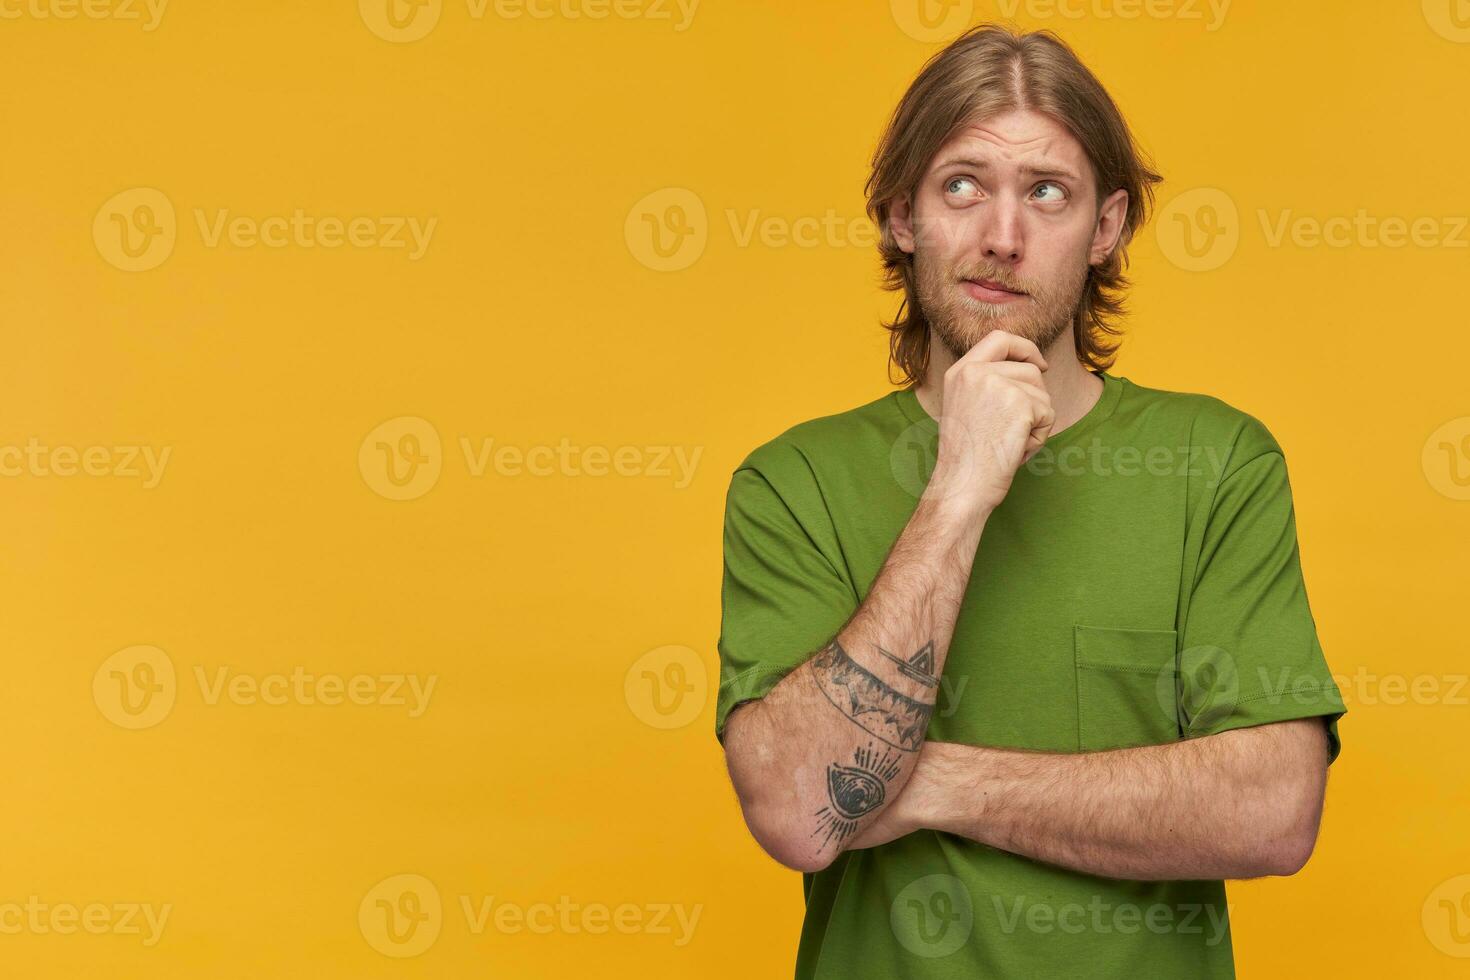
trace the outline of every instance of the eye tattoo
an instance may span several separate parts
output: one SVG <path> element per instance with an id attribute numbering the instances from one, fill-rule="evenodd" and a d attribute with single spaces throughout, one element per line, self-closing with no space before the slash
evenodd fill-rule
<path id="1" fill-rule="evenodd" d="M 824 834 L 822 848 L 847 840 L 856 832 L 858 820 L 882 805 L 886 797 L 886 783 L 892 780 L 900 770 L 900 755 L 896 752 L 871 743 L 866 747 L 855 750 L 853 766 L 830 764 L 827 773 L 827 785 L 830 804 L 817 812 L 818 824 L 813 836 Z"/>

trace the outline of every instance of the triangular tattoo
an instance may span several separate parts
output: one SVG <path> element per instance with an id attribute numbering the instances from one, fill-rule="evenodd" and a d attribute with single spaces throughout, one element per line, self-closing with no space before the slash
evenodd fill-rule
<path id="1" fill-rule="evenodd" d="M 929 687 L 937 687 L 939 682 L 934 672 L 935 660 L 932 640 L 918 650 L 906 661 L 879 646 L 878 650 L 884 657 L 893 662 L 904 675 Z"/>

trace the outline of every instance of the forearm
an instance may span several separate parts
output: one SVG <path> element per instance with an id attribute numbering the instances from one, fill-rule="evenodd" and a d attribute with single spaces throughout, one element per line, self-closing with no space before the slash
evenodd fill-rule
<path id="1" fill-rule="evenodd" d="M 1046 754 L 938 743 L 927 746 L 905 799 L 913 824 L 957 834 L 997 848 L 1083 872 L 1111 877 L 1148 880 L 1236 878 L 1295 873 L 1311 854 L 1321 813 L 1326 769 L 1326 739 L 1319 719 L 1306 719 L 1232 731 L 1164 745 L 1082 754 Z"/>
<path id="2" fill-rule="evenodd" d="M 731 776 L 752 832 L 767 851 L 787 866 L 812 871 L 825 866 L 900 793 L 914 767 L 938 693 L 940 678 L 984 523 L 984 512 L 950 499 L 922 500 L 888 556 L 864 602 L 831 643 L 775 686 L 764 698 L 735 710 L 727 726 L 726 750 Z"/>

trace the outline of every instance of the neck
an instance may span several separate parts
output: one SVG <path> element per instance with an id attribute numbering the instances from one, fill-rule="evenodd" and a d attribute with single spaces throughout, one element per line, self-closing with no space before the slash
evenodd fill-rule
<path id="1" fill-rule="evenodd" d="M 1051 399 L 1056 418 L 1052 431 L 1053 436 L 1079 420 L 1097 403 L 1103 389 L 1102 381 L 1076 358 L 1073 328 L 1069 328 L 1042 352 L 1049 367 L 1042 374 L 1042 382 Z M 923 382 L 914 389 L 919 402 L 932 417 L 939 418 L 943 412 L 944 374 L 956 360 L 945 345 L 933 342 L 931 335 L 928 367 Z"/>

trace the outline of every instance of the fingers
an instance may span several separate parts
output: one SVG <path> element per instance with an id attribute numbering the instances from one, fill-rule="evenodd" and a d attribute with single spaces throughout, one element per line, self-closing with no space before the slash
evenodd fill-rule
<path id="1" fill-rule="evenodd" d="M 986 364 L 983 370 L 986 375 L 1005 379 L 1015 384 L 1019 391 L 1027 397 L 1031 405 L 1031 413 L 1038 427 L 1044 426 L 1049 429 L 1055 420 L 1050 394 L 1043 382 L 1041 369 L 1031 362 L 1002 361 Z"/>
<path id="2" fill-rule="evenodd" d="M 1057 419 L 1042 375 L 1049 366 L 1037 345 L 1029 339 L 1001 330 L 993 330 L 946 370 L 944 383 L 946 411 L 953 400 L 961 429 L 965 428 L 964 418 L 983 425 L 991 432 L 971 437 L 983 442 L 993 442 L 992 450 L 1005 458 L 1010 471 L 1034 457 L 1044 446 Z"/>
<path id="3" fill-rule="evenodd" d="M 1039 384 L 1034 387 L 1027 385 L 1023 388 L 1031 396 L 1033 424 L 1027 439 L 1026 447 L 1022 460 L 1023 465 L 1031 459 L 1045 444 L 1055 424 L 1056 416 L 1049 394 Z"/>
<path id="4" fill-rule="evenodd" d="M 1051 406 L 1049 398 L 1044 398 L 1038 406 L 1035 413 L 1033 426 L 1027 438 L 1026 446 L 1022 459 L 1022 465 L 1030 461 L 1044 446 L 1055 423 L 1055 413 Z"/>
<path id="5" fill-rule="evenodd" d="M 1036 398 L 1037 406 L 1035 417 L 1037 429 L 1045 429 L 1048 433 L 1054 425 L 1056 420 L 1055 411 L 1049 394 L 1043 389 L 1040 396 Z"/>
<path id="6" fill-rule="evenodd" d="M 1042 369 L 1031 362 L 1020 362 L 1007 360 L 989 364 L 986 369 L 991 373 L 1046 391 L 1042 378 Z"/>
<path id="7" fill-rule="evenodd" d="M 1047 369 L 1048 365 L 1040 350 L 1035 343 L 1028 339 L 1002 330 L 992 330 L 956 363 L 971 360 L 985 362 L 998 362 L 1005 361 L 1028 362 L 1043 371 Z"/>
<path id="8" fill-rule="evenodd" d="M 1029 417 L 1031 431 L 1039 433 L 1043 442 L 1056 420 L 1050 394 L 1042 381 L 1042 371 L 1036 364 L 1029 361 L 1000 361 L 996 362 L 974 362 L 968 366 L 968 374 L 963 378 L 947 378 L 946 384 L 954 390 L 968 382 L 981 388 L 989 388 Z"/>

